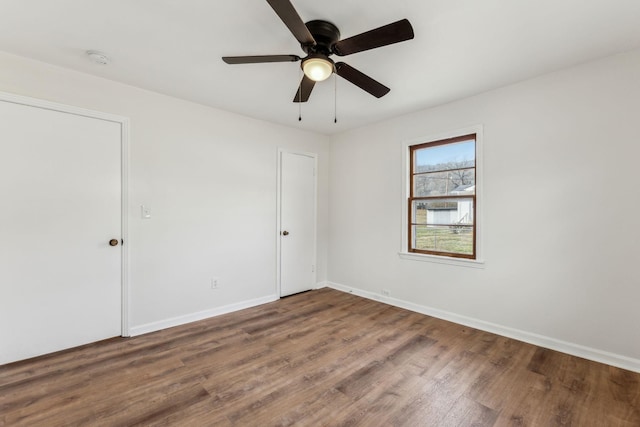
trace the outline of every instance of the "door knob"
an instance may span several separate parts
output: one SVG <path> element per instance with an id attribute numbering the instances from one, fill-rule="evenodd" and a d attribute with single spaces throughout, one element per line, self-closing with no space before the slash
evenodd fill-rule
<path id="1" fill-rule="evenodd" d="M 285 231 L 282 232 L 282 235 L 286 236 L 289 235 L 289 232 L 285 230 Z"/>
<path id="2" fill-rule="evenodd" d="M 109 245 L 112 246 L 117 246 L 119 242 L 118 241 L 117 239 L 112 239 L 109 241 Z"/>

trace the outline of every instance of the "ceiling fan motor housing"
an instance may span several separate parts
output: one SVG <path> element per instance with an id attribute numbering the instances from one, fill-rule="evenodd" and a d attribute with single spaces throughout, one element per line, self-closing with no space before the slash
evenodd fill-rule
<path id="1" fill-rule="evenodd" d="M 302 44 L 301 46 L 304 52 L 308 54 L 319 54 L 327 56 L 333 54 L 332 48 L 334 44 L 340 40 L 340 33 L 337 27 L 333 24 L 327 21 L 321 20 L 312 20 L 305 24 L 309 31 L 312 35 L 316 42 L 316 45 L 308 45 Z"/>

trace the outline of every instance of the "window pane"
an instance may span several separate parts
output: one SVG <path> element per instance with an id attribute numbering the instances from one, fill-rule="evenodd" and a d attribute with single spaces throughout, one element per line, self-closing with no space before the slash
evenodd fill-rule
<path id="1" fill-rule="evenodd" d="M 412 247 L 417 250 L 444 252 L 471 255 L 473 254 L 473 226 L 435 226 L 417 225 L 412 227 L 413 242 Z"/>
<path id="2" fill-rule="evenodd" d="M 436 196 L 453 194 L 458 195 L 475 194 L 475 169 L 463 169 L 461 170 L 454 170 L 443 172 L 435 172 L 417 175 L 414 175 L 414 197 Z"/>
<path id="3" fill-rule="evenodd" d="M 426 204 L 423 202 L 413 201 L 412 206 L 411 223 L 426 224 L 427 222 L 427 213 Z"/>
<path id="4" fill-rule="evenodd" d="M 412 222 L 418 224 L 441 225 L 473 225 L 474 221 L 474 207 L 473 198 L 465 198 L 447 199 L 446 198 L 434 200 L 421 200 L 413 201 L 412 212 Z"/>
<path id="5" fill-rule="evenodd" d="M 415 150 L 414 155 L 414 173 L 459 169 L 462 168 L 475 167 L 475 139 L 443 145 L 423 148 Z"/>

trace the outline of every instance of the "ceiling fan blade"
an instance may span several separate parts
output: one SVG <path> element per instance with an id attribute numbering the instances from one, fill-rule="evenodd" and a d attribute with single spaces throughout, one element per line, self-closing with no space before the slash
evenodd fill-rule
<path id="1" fill-rule="evenodd" d="M 314 87 L 316 82 L 310 79 L 305 75 L 304 76 L 300 84 L 297 92 L 292 102 L 307 102 Z"/>
<path id="2" fill-rule="evenodd" d="M 362 33 L 340 41 L 335 44 L 332 51 L 339 56 L 343 56 L 396 43 L 412 39 L 414 38 L 413 28 L 407 18 L 393 23 Z"/>
<path id="3" fill-rule="evenodd" d="M 295 62 L 300 60 L 301 58 L 295 55 L 262 55 L 258 56 L 240 56 L 222 57 L 223 61 L 228 64 L 239 64 L 260 63 L 283 62 Z"/>
<path id="4" fill-rule="evenodd" d="M 307 45 L 311 46 L 316 44 L 316 41 L 295 9 L 289 0 L 267 0 L 268 3 L 289 29 L 296 39 L 303 45 Z"/>
<path id="5" fill-rule="evenodd" d="M 356 69 L 343 62 L 339 62 L 335 64 L 337 74 L 357 86 L 374 96 L 379 98 L 387 94 L 390 90 L 390 89 Z"/>

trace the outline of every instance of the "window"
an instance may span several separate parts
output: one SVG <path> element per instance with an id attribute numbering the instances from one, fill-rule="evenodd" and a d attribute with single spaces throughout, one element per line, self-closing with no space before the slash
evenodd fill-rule
<path id="1" fill-rule="evenodd" d="M 409 146 L 410 169 L 409 174 L 408 221 L 408 252 L 412 253 L 436 255 L 459 258 L 476 259 L 476 133 L 462 136 Z"/>

